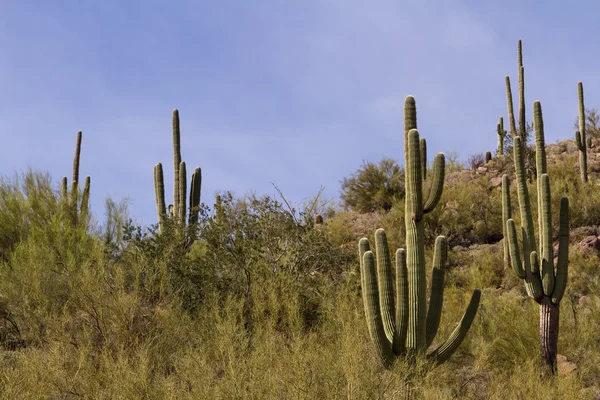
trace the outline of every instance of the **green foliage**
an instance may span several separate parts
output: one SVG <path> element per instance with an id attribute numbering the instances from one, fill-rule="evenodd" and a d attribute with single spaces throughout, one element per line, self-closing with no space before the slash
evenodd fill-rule
<path id="1" fill-rule="evenodd" d="M 378 164 L 363 161 L 363 165 L 359 169 L 348 178 L 344 178 L 341 184 L 341 192 L 340 197 L 345 208 L 364 213 L 382 210 L 389 211 L 394 203 L 399 199 L 403 198 L 405 189 L 403 169 L 394 160 L 387 158 L 383 158 Z"/>
<path id="2" fill-rule="evenodd" d="M 448 337 L 469 301 L 469 292 L 476 287 L 484 288 L 482 303 L 471 330 L 454 356 L 433 371 L 428 365 L 398 361 L 390 372 L 379 367 L 364 322 L 358 275 L 348 272 L 356 265 L 356 232 L 404 224 L 403 201 L 385 215 L 345 212 L 329 215 L 319 229 L 314 228 L 314 213 L 294 213 L 271 198 L 236 198 L 223 194 L 224 226 L 217 227 L 213 212 L 203 207 L 199 214 L 200 231 L 210 230 L 187 251 L 178 247 L 177 229 L 167 228 L 163 234 L 133 226 L 127 214 L 126 203 L 109 200 L 103 224 L 93 231 L 72 227 L 61 206 L 61 196 L 47 175 L 30 172 L 0 182 L 0 230 L 4 258 L 0 265 L 0 397 L 13 399 L 64 398 L 340 398 L 401 397 L 408 389 L 417 398 L 459 398 L 472 399 L 537 398 L 593 399 L 600 380 L 600 345 L 597 339 L 597 316 L 600 311 L 597 255 L 573 253 L 569 288 L 561 315 L 561 352 L 577 365 L 577 372 L 542 381 L 535 362 L 537 325 L 531 320 L 536 306 L 522 297 L 523 289 L 514 276 L 500 271 L 502 255 L 497 245 L 450 251 L 444 282 L 444 307 L 437 337 Z M 572 158 L 569 168 L 549 165 L 553 178 L 553 193 L 562 186 L 584 191 Z M 251 302 L 247 301 L 242 273 L 233 254 L 255 254 L 252 265 Z M 577 199 L 584 207 L 573 207 L 573 222 L 595 214 L 595 208 L 583 209 L 598 196 L 590 184 L 589 200 Z M 441 201 L 429 218 L 453 198 L 452 185 L 446 185 Z M 235 238 L 234 232 L 243 232 L 234 247 L 225 248 L 220 238 Z M 397 248 L 406 240 L 397 230 L 387 239 Z M 273 260 L 280 256 L 281 263 L 273 273 Z M 341 243 L 353 235 L 351 248 Z M 426 254 L 427 263 L 434 257 L 431 251 Z M 465 195 L 460 207 L 469 203 Z"/>
<path id="3" fill-rule="evenodd" d="M 600 139 L 600 114 L 597 108 L 584 108 L 585 110 L 584 116 L 585 122 L 585 128 L 586 134 L 595 139 Z M 580 130 L 580 116 L 578 115 L 574 123 L 573 128 L 576 131 Z"/>

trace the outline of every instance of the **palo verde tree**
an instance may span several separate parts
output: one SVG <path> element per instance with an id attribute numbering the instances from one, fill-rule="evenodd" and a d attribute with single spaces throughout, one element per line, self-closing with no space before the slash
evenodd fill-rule
<path id="1" fill-rule="evenodd" d="M 363 300 L 368 329 L 380 360 L 386 368 L 390 368 L 398 357 L 412 357 L 424 355 L 436 336 L 442 312 L 444 273 L 447 262 L 447 240 L 443 235 L 436 238 L 430 301 L 427 309 L 424 237 L 424 216 L 435 208 L 442 195 L 445 173 L 445 159 L 442 153 L 435 155 L 432 182 L 427 200 L 423 199 L 422 146 L 416 126 L 416 107 L 414 97 L 408 96 L 405 101 L 405 151 L 407 184 L 405 206 L 406 249 L 397 249 L 395 262 L 396 276 L 394 285 L 391 259 L 385 231 L 379 228 L 375 233 L 376 256 L 372 251 L 367 237 L 359 240 L 359 251 Z M 435 362 L 440 363 L 448 359 L 458 347 L 467 333 L 476 314 L 480 299 L 480 291 L 476 289 L 457 327 L 443 344 L 426 356 Z"/>
<path id="2" fill-rule="evenodd" d="M 348 178 L 344 178 L 341 185 L 341 199 L 345 207 L 362 213 L 373 212 L 380 210 L 389 211 L 395 202 L 402 199 L 404 195 L 404 175 L 402 169 L 395 160 L 388 158 L 384 158 L 377 164 L 370 162 L 364 162 L 361 168 Z"/>

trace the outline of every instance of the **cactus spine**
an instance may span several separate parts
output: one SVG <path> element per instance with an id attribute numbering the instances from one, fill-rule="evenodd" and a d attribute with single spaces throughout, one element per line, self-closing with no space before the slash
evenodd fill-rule
<path id="1" fill-rule="evenodd" d="M 585 118 L 584 95 L 582 82 L 578 82 L 578 100 L 579 122 L 579 130 L 575 132 L 576 141 L 576 145 L 579 151 L 579 158 L 581 178 L 584 183 L 588 182 L 587 163 L 587 147 L 591 147 L 591 138 L 586 138 L 586 122 Z"/>
<path id="2" fill-rule="evenodd" d="M 173 112 L 172 128 L 173 142 L 174 166 L 174 199 L 173 204 L 168 206 L 168 216 L 176 225 L 184 227 L 186 224 L 186 212 L 187 174 L 185 162 L 181 160 L 180 132 L 180 126 L 179 113 L 176 108 Z M 167 219 L 167 210 L 165 199 L 164 177 L 162 164 L 158 163 L 154 168 L 154 177 L 156 205 L 159 222 L 159 231 L 163 232 L 165 228 L 165 223 Z M 201 183 L 201 168 L 196 168 L 192 175 L 189 199 L 190 210 L 188 220 L 188 224 L 195 224 L 198 220 L 198 215 L 200 203 Z"/>
<path id="3" fill-rule="evenodd" d="M 91 180 L 89 176 L 86 177 L 83 190 L 79 212 L 77 209 L 79 197 L 79 176 L 80 160 L 82 137 L 82 133 L 80 130 L 77 134 L 75 153 L 73 162 L 72 175 L 71 192 L 68 191 L 68 178 L 63 176 L 61 188 L 61 195 L 65 203 L 67 212 L 71 220 L 72 226 L 77 226 L 81 220 L 87 218 L 89 206 L 89 199 Z"/>
<path id="4" fill-rule="evenodd" d="M 500 117 L 497 125 L 498 145 L 496 155 L 499 156 L 503 156 L 504 154 L 504 142 L 507 132 L 504 128 L 503 117 Z"/>
<path id="5" fill-rule="evenodd" d="M 567 284 L 569 232 L 568 198 L 562 197 L 560 205 L 560 221 L 558 259 L 555 273 L 552 236 L 551 204 L 550 183 L 546 168 L 546 161 L 542 109 L 539 101 L 534 101 L 534 129 L 535 133 L 538 201 L 538 219 L 540 239 L 539 247 L 535 243 L 533 219 L 527 185 L 523 154 L 519 151 L 521 136 L 515 138 L 514 155 L 522 229 L 522 259 L 517 236 L 515 222 L 510 216 L 509 190 L 507 174 L 503 176 L 503 212 L 506 208 L 509 217 L 504 228 L 508 245 L 512 267 L 519 278 L 524 279 L 527 292 L 530 297 L 540 304 L 540 346 L 542 366 L 547 367 L 553 374 L 556 370 L 556 360 L 559 324 L 559 306 Z"/>
<path id="6" fill-rule="evenodd" d="M 386 235 L 384 229 L 378 229 L 375 233 L 376 258 L 366 237 L 359 241 L 359 254 L 365 314 L 370 335 L 380 360 L 386 368 L 390 368 L 398 357 L 411 357 L 423 355 L 434 339 L 439 326 L 442 309 L 444 271 L 447 259 L 447 242 L 445 237 L 439 236 L 435 242 L 433 273 L 429 309 L 427 309 L 424 241 L 424 227 L 423 216 L 434 209 L 442 194 L 445 171 L 445 159 L 442 153 L 437 154 L 434 160 L 432 184 L 426 201 L 424 201 L 422 187 L 423 180 L 421 143 L 416 126 L 416 108 L 414 98 L 409 95 L 405 101 L 405 125 L 406 173 L 407 179 L 405 221 L 407 243 L 405 249 L 397 249 L 395 263 L 396 281 L 394 286 L 392 274 L 392 264 Z M 480 290 L 475 290 L 465 313 L 448 340 L 426 357 L 440 364 L 448 359 L 458 347 L 467 333 L 476 314 L 480 298 Z"/>

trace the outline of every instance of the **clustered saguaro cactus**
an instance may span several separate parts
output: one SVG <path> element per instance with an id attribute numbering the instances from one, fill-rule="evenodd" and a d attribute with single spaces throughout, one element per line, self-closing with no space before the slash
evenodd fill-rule
<path id="1" fill-rule="evenodd" d="M 540 240 L 539 246 L 536 246 L 532 213 L 527 185 L 523 153 L 520 149 L 522 140 L 520 136 L 514 137 L 514 159 L 522 230 L 522 252 L 519 247 L 515 222 L 511 216 L 511 212 L 508 175 L 503 175 L 502 187 L 503 195 L 503 216 L 504 230 L 512 267 L 518 277 L 524 280 L 527 294 L 540 305 L 540 326 L 539 335 L 542 367 L 548 367 L 552 374 L 556 371 L 556 361 L 559 326 L 559 307 L 567 284 L 569 233 L 568 197 L 561 198 L 558 258 L 555 271 L 553 253 L 550 180 L 547 174 L 542 109 L 539 101 L 535 101 L 533 106 L 536 153 L 538 208 L 538 220 Z"/>
<path id="2" fill-rule="evenodd" d="M 87 217 L 89 204 L 89 198 L 91 181 L 90 176 L 86 176 L 79 212 L 77 209 L 79 197 L 79 186 L 78 188 L 79 174 L 80 158 L 82 138 L 82 133 L 80 130 L 77 134 L 75 154 L 73 164 L 72 174 L 71 193 L 68 192 L 68 180 L 66 176 L 62 178 L 62 185 L 61 194 L 68 214 L 71 220 L 72 226 L 77 226 L 80 221 L 84 221 Z"/>
<path id="3" fill-rule="evenodd" d="M 578 81 L 578 103 L 579 125 L 579 130 L 575 132 L 576 141 L 575 139 L 576 145 L 579 151 L 579 158 L 581 178 L 584 183 L 588 182 L 587 161 L 587 148 L 591 148 L 591 138 L 586 138 L 586 125 L 584 101 L 583 83 Z"/>
<path id="4" fill-rule="evenodd" d="M 504 126 L 503 117 L 500 117 L 497 125 L 498 145 L 496 155 L 499 156 L 503 156 L 504 154 L 504 142 L 507 132 L 508 131 L 504 130 Z"/>
<path id="5" fill-rule="evenodd" d="M 172 119 L 173 123 L 172 127 L 174 160 L 174 199 L 173 204 L 168 206 L 168 215 L 165 200 L 164 178 L 162 164 L 158 163 L 154 168 L 154 176 L 156 203 L 160 232 L 163 232 L 166 219 L 169 218 L 178 225 L 184 227 L 186 224 L 186 211 L 187 179 L 186 166 L 185 162 L 181 160 L 180 131 L 179 111 L 174 109 Z M 188 221 L 190 225 L 197 222 L 200 203 L 201 181 L 201 170 L 198 166 L 192 174 L 191 185 L 189 196 L 190 211 Z"/>
<path id="6" fill-rule="evenodd" d="M 375 233 L 376 257 L 372 251 L 367 237 L 359 240 L 359 253 L 364 307 L 369 332 L 380 360 L 386 368 L 391 368 L 398 357 L 410 357 L 424 355 L 437 334 L 442 311 L 444 274 L 447 258 L 447 239 L 440 235 L 435 243 L 430 302 L 427 310 L 423 216 L 434 209 L 442 194 L 445 172 L 445 157 L 439 152 L 434 159 L 434 173 L 428 197 L 424 203 L 422 187 L 423 179 L 422 146 L 416 126 L 416 106 L 413 96 L 408 96 L 405 101 L 405 153 L 407 178 L 405 204 L 406 249 L 397 249 L 396 254 L 395 301 L 391 259 L 385 231 L 379 228 Z M 476 289 L 462 318 L 446 342 L 426 356 L 438 364 L 446 361 L 458 347 L 469 330 L 478 309 L 481 292 Z"/>

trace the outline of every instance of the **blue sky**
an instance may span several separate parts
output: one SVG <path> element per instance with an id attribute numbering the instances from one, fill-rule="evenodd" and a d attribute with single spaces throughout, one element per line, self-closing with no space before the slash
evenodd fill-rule
<path id="1" fill-rule="evenodd" d="M 504 77 L 509 74 L 516 85 L 516 40 L 523 39 L 528 118 L 535 99 L 543 103 L 547 143 L 573 136 L 572 126 L 577 114 L 577 81 L 583 80 L 587 107 L 600 107 L 598 1 L 579 1 L 566 6 L 561 2 L 491 1 L 386 1 L 323 0 L 197 1 L 115 0 L 0 1 L 0 131 L 0 173 L 7 176 L 30 167 L 50 172 L 57 183 L 64 174 L 70 177 L 76 131 L 83 130 L 81 176 L 92 176 L 92 210 L 101 216 L 105 197 L 129 198 L 131 214 L 142 224 L 156 222 L 152 168 L 159 160 L 165 167 L 167 202 L 172 194 L 171 112 L 176 107 L 181 112 L 182 154 L 189 171 L 199 165 L 203 171 L 202 201 L 212 205 L 216 191 L 230 190 L 239 195 L 249 192 L 275 194 L 273 182 L 295 203 L 316 194 L 322 184 L 327 198 L 339 196 L 340 180 L 359 168 L 363 160 L 378 161 L 384 156 L 403 160 L 402 107 L 406 94 L 416 96 L 420 134 L 428 139 L 429 159 L 438 151 L 455 151 L 465 160 L 469 155 L 495 149 L 497 118 L 506 115 Z"/>

